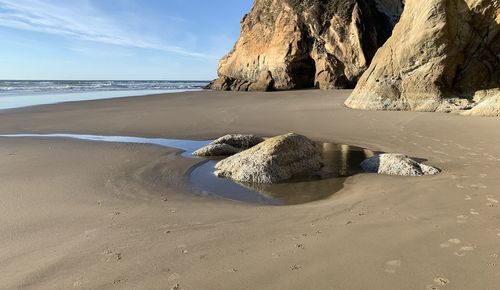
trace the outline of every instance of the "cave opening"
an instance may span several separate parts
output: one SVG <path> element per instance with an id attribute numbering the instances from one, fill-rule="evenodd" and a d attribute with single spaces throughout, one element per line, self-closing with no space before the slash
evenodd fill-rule
<path id="1" fill-rule="evenodd" d="M 294 88 L 297 89 L 314 88 L 315 86 L 316 65 L 314 60 L 309 56 L 299 59 L 294 61 L 290 66 L 290 76 L 294 85 Z"/>

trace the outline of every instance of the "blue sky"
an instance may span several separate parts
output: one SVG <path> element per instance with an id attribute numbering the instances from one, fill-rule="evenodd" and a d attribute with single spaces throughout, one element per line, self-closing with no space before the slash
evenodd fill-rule
<path id="1" fill-rule="evenodd" d="M 0 0 L 0 79 L 136 79 L 205 80 L 216 78 L 217 60 L 231 49 L 239 34 L 239 23 L 242 17 L 251 7 L 253 0 L 52 0 Z"/>

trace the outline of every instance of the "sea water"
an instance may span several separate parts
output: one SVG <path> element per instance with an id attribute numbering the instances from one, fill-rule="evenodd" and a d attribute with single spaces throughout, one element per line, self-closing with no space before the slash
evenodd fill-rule
<path id="1" fill-rule="evenodd" d="M 171 93 L 196 90 L 200 90 L 208 84 L 208 81 L 115 81 L 111 80 L 107 81 L 67 81 L 55 80 L 47 81 L 5 80 L 0 80 L 0 110 L 17 108 L 37 105 L 58 103 L 62 102 L 79 101 L 125 97 L 137 96 L 162 93 Z"/>

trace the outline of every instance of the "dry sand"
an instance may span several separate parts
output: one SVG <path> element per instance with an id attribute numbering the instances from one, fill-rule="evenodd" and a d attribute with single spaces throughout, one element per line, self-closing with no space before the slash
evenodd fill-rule
<path id="1" fill-rule="evenodd" d="M 178 285 L 179 289 L 500 289 L 500 119 L 471 117 L 435 113 L 354 111 L 342 106 L 349 91 L 312 91 L 266 93 L 197 92 L 59 104 L 0 112 L 0 133 L 78 133 L 204 139 L 234 132 L 273 135 L 294 131 L 318 140 L 339 142 L 428 159 L 429 163 L 443 169 L 443 173 L 433 177 L 407 178 L 363 174 L 348 178 L 345 188 L 328 199 L 296 206 L 280 207 L 252 205 L 192 195 L 187 188 L 185 174 L 197 160 L 178 157 L 176 151 L 153 146 L 62 140 L 0 139 L 0 289 L 169 289 Z"/>

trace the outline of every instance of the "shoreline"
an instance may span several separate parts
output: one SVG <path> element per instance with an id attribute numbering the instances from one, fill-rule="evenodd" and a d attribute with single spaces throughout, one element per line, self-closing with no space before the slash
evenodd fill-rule
<path id="1" fill-rule="evenodd" d="M 213 138 L 229 133 L 251 133 L 268 136 L 295 131 L 317 141 L 327 141 L 422 158 L 444 170 L 440 175 L 416 178 L 361 174 L 347 178 L 342 190 L 325 199 L 305 204 L 281 207 L 262 206 L 192 195 L 186 188 L 186 175 L 197 161 L 178 157 L 178 151 L 146 145 L 79 142 L 64 140 L 0 140 L 0 174 L 2 178 L 0 216 L 3 222 L 0 228 L 0 286 L 7 288 L 67 289 L 74 288 L 165 289 L 178 284 L 185 289 L 311 289 L 422 289 L 445 280 L 449 289 L 495 288 L 500 282 L 498 264 L 500 233 L 499 217 L 500 185 L 500 134 L 493 134 L 500 125 L 500 120 L 493 118 L 471 118 L 457 115 L 411 112 L 357 111 L 348 109 L 342 104 L 350 91 L 325 91 L 308 90 L 266 93 L 203 91 L 47 105 L 0 113 L 0 133 L 63 133 L 157 137 L 200 140 Z"/>
<path id="2" fill-rule="evenodd" d="M 168 94 L 190 92 L 202 91 L 205 89 L 173 89 L 171 90 L 159 90 L 159 92 L 154 92 L 154 90 L 137 90 L 138 94 L 133 94 L 135 90 L 126 90 L 122 91 L 118 90 L 100 91 L 66 92 L 31 94 L 25 95 L 6 95 L 0 96 L 0 100 L 8 98 L 12 100 L 17 98 L 44 97 L 50 97 L 73 96 L 82 95 L 80 96 L 89 95 L 118 94 L 117 96 L 104 97 L 94 97 L 71 100 L 64 100 L 45 103 L 22 105 L 13 105 L 16 107 L 0 108 L 0 114 L 7 111 L 41 106 L 61 104 L 93 101 L 100 100 L 115 99 L 137 97 L 142 97 Z"/>

